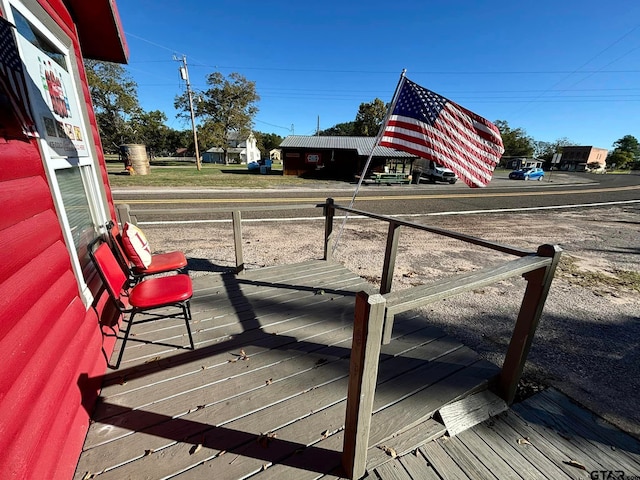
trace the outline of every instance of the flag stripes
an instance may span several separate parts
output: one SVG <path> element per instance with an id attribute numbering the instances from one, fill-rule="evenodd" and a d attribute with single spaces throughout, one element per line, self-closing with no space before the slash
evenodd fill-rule
<path id="1" fill-rule="evenodd" d="M 486 186 L 490 182 L 494 169 L 504 150 L 499 130 L 494 124 L 447 99 L 416 84 L 403 77 L 394 109 L 386 124 L 381 138 L 380 145 L 402 150 L 436 162 L 452 170 L 468 185 L 474 187 Z"/>
<path id="2" fill-rule="evenodd" d="M 23 66 L 12 31 L 14 27 L 6 20 L 0 17 L 0 91 L 8 98 L 14 114 L 20 123 L 22 130 L 25 135 L 35 135 L 35 126 L 29 111 L 29 99 L 26 86 Z"/>

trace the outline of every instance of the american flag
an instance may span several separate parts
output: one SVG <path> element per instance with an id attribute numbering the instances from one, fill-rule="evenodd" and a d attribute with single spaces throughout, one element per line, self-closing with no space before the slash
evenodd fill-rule
<path id="1" fill-rule="evenodd" d="M 19 122 L 23 134 L 28 135 L 35 135 L 35 127 L 29 109 L 29 103 L 25 80 L 24 71 L 12 30 L 16 27 L 0 16 L 0 94 L 4 94 L 8 99 L 13 111 L 13 113 Z"/>
<path id="2" fill-rule="evenodd" d="M 471 187 L 484 187 L 490 182 L 495 167 L 504 151 L 503 145 L 499 129 L 489 121 L 445 98 L 403 77 L 395 106 L 386 124 L 379 144 L 416 155 L 433 161 L 454 171 L 458 177 Z"/>

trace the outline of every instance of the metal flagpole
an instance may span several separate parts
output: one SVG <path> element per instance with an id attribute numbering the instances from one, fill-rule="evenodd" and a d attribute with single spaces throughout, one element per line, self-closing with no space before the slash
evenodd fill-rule
<path id="1" fill-rule="evenodd" d="M 400 78 L 393 95 L 391 103 L 387 111 L 372 148 L 361 174 L 352 198 L 348 206 L 351 208 L 354 203 L 359 190 L 361 186 L 372 159 L 373 153 L 380 141 L 386 128 L 389 118 L 396 106 L 398 94 L 405 80 L 406 69 L 403 69 L 401 73 Z M 346 212 L 340 229 L 333 247 L 333 252 L 335 252 L 345 226 L 349 212 Z"/>

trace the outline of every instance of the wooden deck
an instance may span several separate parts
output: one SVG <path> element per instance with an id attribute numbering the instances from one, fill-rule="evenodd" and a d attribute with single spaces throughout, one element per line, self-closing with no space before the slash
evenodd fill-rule
<path id="1" fill-rule="evenodd" d="M 378 455 L 369 459 L 370 474 L 367 478 L 379 480 L 472 479 L 567 479 L 627 479 L 640 478 L 640 441 L 611 426 L 588 411 L 578 406 L 556 390 L 550 389 L 536 395 L 516 405 L 510 410 L 454 437 L 441 437 L 394 459 Z M 397 443 L 398 454 L 403 447 Z"/>
<path id="2" fill-rule="evenodd" d="M 134 478 L 297 479 L 335 478 L 340 461 L 347 391 L 355 293 L 362 290 L 374 293 L 372 286 L 342 266 L 324 261 L 314 261 L 247 271 L 242 275 L 214 275 L 194 278 L 196 292 L 192 304 L 195 351 L 175 347 L 189 345 L 183 321 L 176 317 L 135 325 L 119 370 L 105 373 L 101 397 L 95 409 L 75 478 L 123 479 Z M 479 358 L 475 353 L 409 312 L 396 316 L 392 342 L 382 348 L 369 445 L 370 464 L 391 458 L 380 448 L 392 443 L 411 449 L 446 432 L 442 424 L 431 418 L 443 405 L 484 389 L 500 370 L 494 365 Z"/>

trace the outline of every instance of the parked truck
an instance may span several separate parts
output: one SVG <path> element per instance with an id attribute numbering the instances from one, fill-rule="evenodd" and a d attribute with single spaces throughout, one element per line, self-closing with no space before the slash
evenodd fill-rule
<path id="1" fill-rule="evenodd" d="M 420 183 L 420 179 L 425 179 L 431 182 L 446 182 L 451 184 L 455 184 L 458 178 L 453 171 L 441 165 L 434 161 L 421 158 L 418 158 L 414 163 L 412 174 L 412 176 L 414 183 Z"/>

